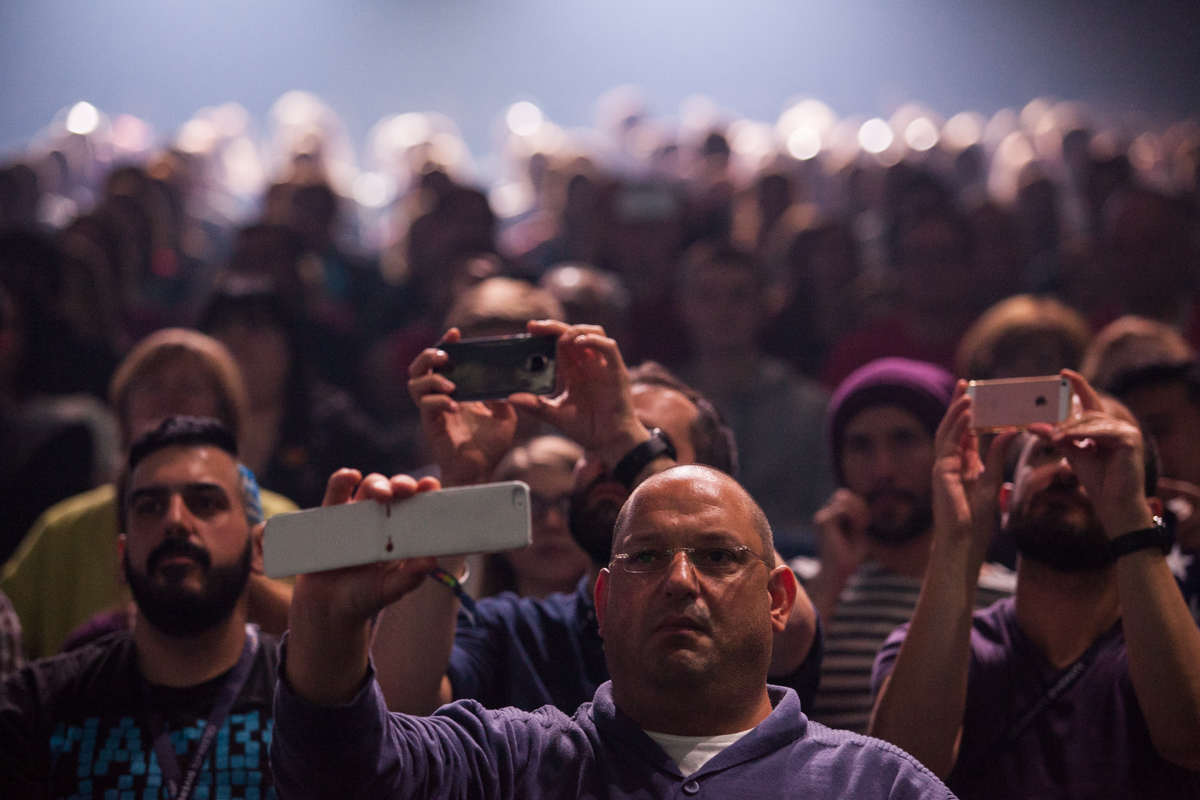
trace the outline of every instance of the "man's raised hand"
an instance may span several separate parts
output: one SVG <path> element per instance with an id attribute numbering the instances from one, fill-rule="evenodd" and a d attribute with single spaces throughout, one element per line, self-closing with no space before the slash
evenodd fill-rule
<path id="1" fill-rule="evenodd" d="M 450 396 L 455 387 L 452 381 L 434 370 L 448 362 L 448 355 L 436 346 L 422 351 L 409 367 L 408 390 L 419 411 L 423 430 L 442 473 L 442 482 L 448 486 L 469 485 L 488 481 L 496 465 L 512 445 L 517 420 L 513 407 L 506 402 L 457 402 Z M 439 344 L 457 342 L 462 339 L 458 328 L 450 328 Z"/>

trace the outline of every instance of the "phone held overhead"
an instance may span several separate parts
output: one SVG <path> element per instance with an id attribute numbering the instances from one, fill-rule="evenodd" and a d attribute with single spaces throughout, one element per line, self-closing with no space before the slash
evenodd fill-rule
<path id="1" fill-rule="evenodd" d="M 557 338 L 553 336 L 522 335 L 469 339 L 451 343 L 444 343 L 438 346 L 449 356 L 448 362 L 436 370 L 454 383 L 455 387 L 452 397 L 459 401 L 506 399 L 511 394 L 524 392 L 542 395 L 550 395 L 555 391 Z"/>
<path id="2" fill-rule="evenodd" d="M 993 431 L 1008 427 L 1024 427 L 1036 423 L 1054 424 L 1066 420 L 1070 413 L 1073 394 L 1068 380 L 1059 376 L 969 381 L 967 392 L 973 401 L 974 429 L 978 431 Z"/>

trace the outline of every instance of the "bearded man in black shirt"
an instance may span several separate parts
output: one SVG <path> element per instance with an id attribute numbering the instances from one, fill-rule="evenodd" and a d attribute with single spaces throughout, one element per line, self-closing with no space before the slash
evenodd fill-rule
<path id="1" fill-rule="evenodd" d="M 173 416 L 133 444 L 119 487 L 122 566 L 138 608 L 132 629 L 109 635 L 77 650 L 32 663 L 0 687 L 0 782 L 5 797 L 173 797 L 210 796 L 253 799 L 275 797 L 267 758 L 276 667 L 276 643 L 247 624 L 246 583 L 252 571 L 261 571 L 261 544 L 253 529 L 262 516 L 253 475 L 239 464 L 235 438 L 216 420 Z"/>

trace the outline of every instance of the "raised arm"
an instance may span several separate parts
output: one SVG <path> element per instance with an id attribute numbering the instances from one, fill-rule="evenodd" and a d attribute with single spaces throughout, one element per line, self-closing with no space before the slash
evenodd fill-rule
<path id="1" fill-rule="evenodd" d="M 966 382 L 960 381 L 950 406 L 936 433 L 936 458 L 933 475 L 934 530 L 930 559 L 916 608 L 891 673 L 882 683 L 872 714 L 870 734 L 901 747 L 944 780 L 956 763 L 966 699 L 971 625 L 978 578 L 992 530 L 1002 480 L 1004 455 L 1016 432 L 1003 432 L 991 443 L 985 468 L 978 450 L 978 441 L 971 431 L 971 399 L 965 394 Z"/>
<path id="2" fill-rule="evenodd" d="M 442 584 L 427 580 L 383 612 L 377 622 L 372 649 L 379 683 L 390 710 L 425 716 L 453 698 L 446 674 L 454 641 L 459 604 L 455 595 Z M 424 350 L 409 367 L 409 391 L 420 412 L 423 432 L 433 452 L 447 486 L 487 483 L 496 465 L 512 445 L 517 420 L 513 409 L 507 402 L 457 402 L 450 397 L 455 384 L 433 371 L 447 361 L 447 355 L 436 347 Z M 465 557 L 457 556 L 439 559 L 439 566 L 457 576 L 465 572 Z M 460 341 L 458 329 L 449 329 L 442 342 Z"/>
<path id="3" fill-rule="evenodd" d="M 1133 685 L 1155 748 L 1163 758 L 1187 769 L 1200 770 L 1200 635 L 1162 552 L 1153 548 L 1137 550 L 1117 559 L 1117 574 L 1123 626 Z M 1063 452 L 1086 490 L 1110 539 L 1154 525 L 1153 512 L 1144 493 L 1144 460 L 1142 435 L 1136 424 L 1106 411 L 1103 401 L 1079 374 L 1064 370 L 1081 402 L 1084 414 L 1077 420 L 1056 430 L 1040 426 L 1036 432 L 1049 439 Z"/>
<path id="4" fill-rule="evenodd" d="M 329 706 L 347 702 L 357 694 L 367 676 L 371 623 L 378 612 L 416 587 L 437 564 L 433 558 L 417 558 L 379 563 L 299 576 L 295 584 L 289 618 L 290 633 L 284 661 L 284 673 L 293 691 L 313 704 Z M 421 491 L 430 491 L 440 488 L 435 478 L 424 478 L 419 482 L 403 474 L 389 479 L 375 473 L 363 479 L 358 471 L 343 468 L 330 477 L 323 505 L 335 505 L 355 501 L 399 502 Z"/>

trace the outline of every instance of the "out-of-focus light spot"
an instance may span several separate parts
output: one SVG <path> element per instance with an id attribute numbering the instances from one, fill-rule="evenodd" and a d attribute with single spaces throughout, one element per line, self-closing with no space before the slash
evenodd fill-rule
<path id="1" fill-rule="evenodd" d="M 211 121 L 204 119 L 192 119 L 183 125 L 179 132 L 177 139 L 177 147 L 185 153 L 198 154 L 206 153 L 211 151 L 218 137 L 218 131 Z"/>
<path id="2" fill-rule="evenodd" d="M 733 152 L 748 158 L 759 158 L 769 153 L 772 147 L 772 127 L 764 123 L 742 120 L 735 123 L 729 129 L 730 146 Z"/>
<path id="3" fill-rule="evenodd" d="M 530 136 L 536 133 L 543 123 L 544 118 L 540 109 L 532 103 L 527 101 L 521 101 L 511 105 L 504 116 L 507 126 L 511 132 L 519 136 Z"/>
<path id="4" fill-rule="evenodd" d="M 891 128 L 886 121 L 880 118 L 874 118 L 865 122 L 859 130 L 858 139 L 864 151 L 874 154 L 878 154 L 888 149 L 894 141 L 894 135 Z"/>
<path id="5" fill-rule="evenodd" d="M 1052 106 L 1052 101 L 1045 98 L 1036 98 L 1024 106 L 1019 116 L 1019 120 L 1022 130 L 1031 133 L 1036 133 L 1043 120 L 1050 113 Z"/>
<path id="6" fill-rule="evenodd" d="M 802 127 L 793 131 L 787 138 L 787 148 L 789 153 L 798 160 L 807 160 L 816 156 L 820 151 L 822 144 L 821 135 L 811 127 Z"/>
<path id="7" fill-rule="evenodd" d="M 389 197 L 389 186 L 385 177 L 378 173 L 370 172 L 360 174 L 353 184 L 353 196 L 356 202 L 368 208 L 380 208 L 387 204 Z"/>
<path id="8" fill-rule="evenodd" d="M 280 122 L 286 125 L 299 126 L 314 123 L 320 119 L 323 107 L 321 102 L 313 93 L 297 90 L 292 90 L 281 96 L 272 109 L 274 115 Z"/>
<path id="9" fill-rule="evenodd" d="M 683 127 L 692 131 L 707 131 L 716 123 L 719 111 L 715 102 L 706 96 L 700 95 L 693 95 L 684 99 L 680 106 L 680 120 Z"/>
<path id="10" fill-rule="evenodd" d="M 88 135 L 95 131 L 99 124 L 100 118 L 99 113 L 95 106 L 82 100 L 73 106 L 67 116 L 66 125 L 68 132 L 79 135 Z"/>
<path id="11" fill-rule="evenodd" d="M 428 140 L 432 133 L 432 123 L 426 115 L 418 112 L 412 112 L 393 116 L 382 125 L 377 141 L 377 152 L 390 152 L 397 149 L 402 150 L 418 145 Z"/>
<path id="12" fill-rule="evenodd" d="M 467 150 L 463 142 L 457 135 L 445 131 L 434 135 L 430 140 L 430 158 L 435 162 L 451 169 L 457 168 L 467 157 Z"/>
<path id="13" fill-rule="evenodd" d="M 1017 113 L 1011 109 L 1005 108 L 996 112 L 984 127 L 983 142 L 990 149 L 997 148 L 1006 137 L 1020 129 L 1019 117 Z"/>
<path id="14" fill-rule="evenodd" d="M 148 124 L 138 118 L 128 114 L 121 114 L 112 122 L 112 141 L 115 148 L 134 153 L 143 151 L 149 148 L 151 141 L 151 133 Z"/>
<path id="15" fill-rule="evenodd" d="M 1028 137 L 1020 131 L 1014 131 L 1004 138 L 996 152 L 996 160 L 1005 167 L 1015 172 L 1019 170 L 1033 160 L 1034 154 L 1033 147 Z"/>
<path id="16" fill-rule="evenodd" d="M 266 179 L 265 172 L 254 143 L 247 136 L 241 136 L 232 140 L 221 151 L 221 161 L 225 171 L 228 188 L 236 194 L 245 196 L 259 194 Z"/>
<path id="17" fill-rule="evenodd" d="M 491 208 L 500 218 L 511 218 L 529 209 L 532 200 L 531 193 L 523 184 L 513 182 L 500 185 L 491 190 L 488 197 Z"/>
<path id="18" fill-rule="evenodd" d="M 837 116 L 826 104 L 814 99 L 806 99 L 788 108 L 780 117 L 776 124 L 776 130 L 780 138 L 787 141 L 794 132 L 803 128 L 810 128 L 823 138 L 827 138 L 837 121 Z"/>
<path id="19" fill-rule="evenodd" d="M 953 149 L 963 150 L 982 141 L 986 120 L 979 112 L 966 111 L 955 115 L 947 121 L 942 130 L 942 140 Z"/>
<path id="20" fill-rule="evenodd" d="M 919 117 L 908 124 L 905 130 L 905 140 L 909 147 L 916 151 L 927 151 L 936 145 L 939 139 L 937 127 L 928 117 Z"/>
<path id="21" fill-rule="evenodd" d="M 245 132 L 249 118 L 248 112 L 240 105 L 235 102 L 228 102 L 215 109 L 210 113 L 209 118 L 223 137 L 230 138 L 235 137 Z"/>
<path id="22" fill-rule="evenodd" d="M 565 266 L 557 269 L 555 275 L 555 282 L 561 289 L 572 289 L 581 285 L 583 281 L 584 273 L 578 267 L 572 266 Z"/>

